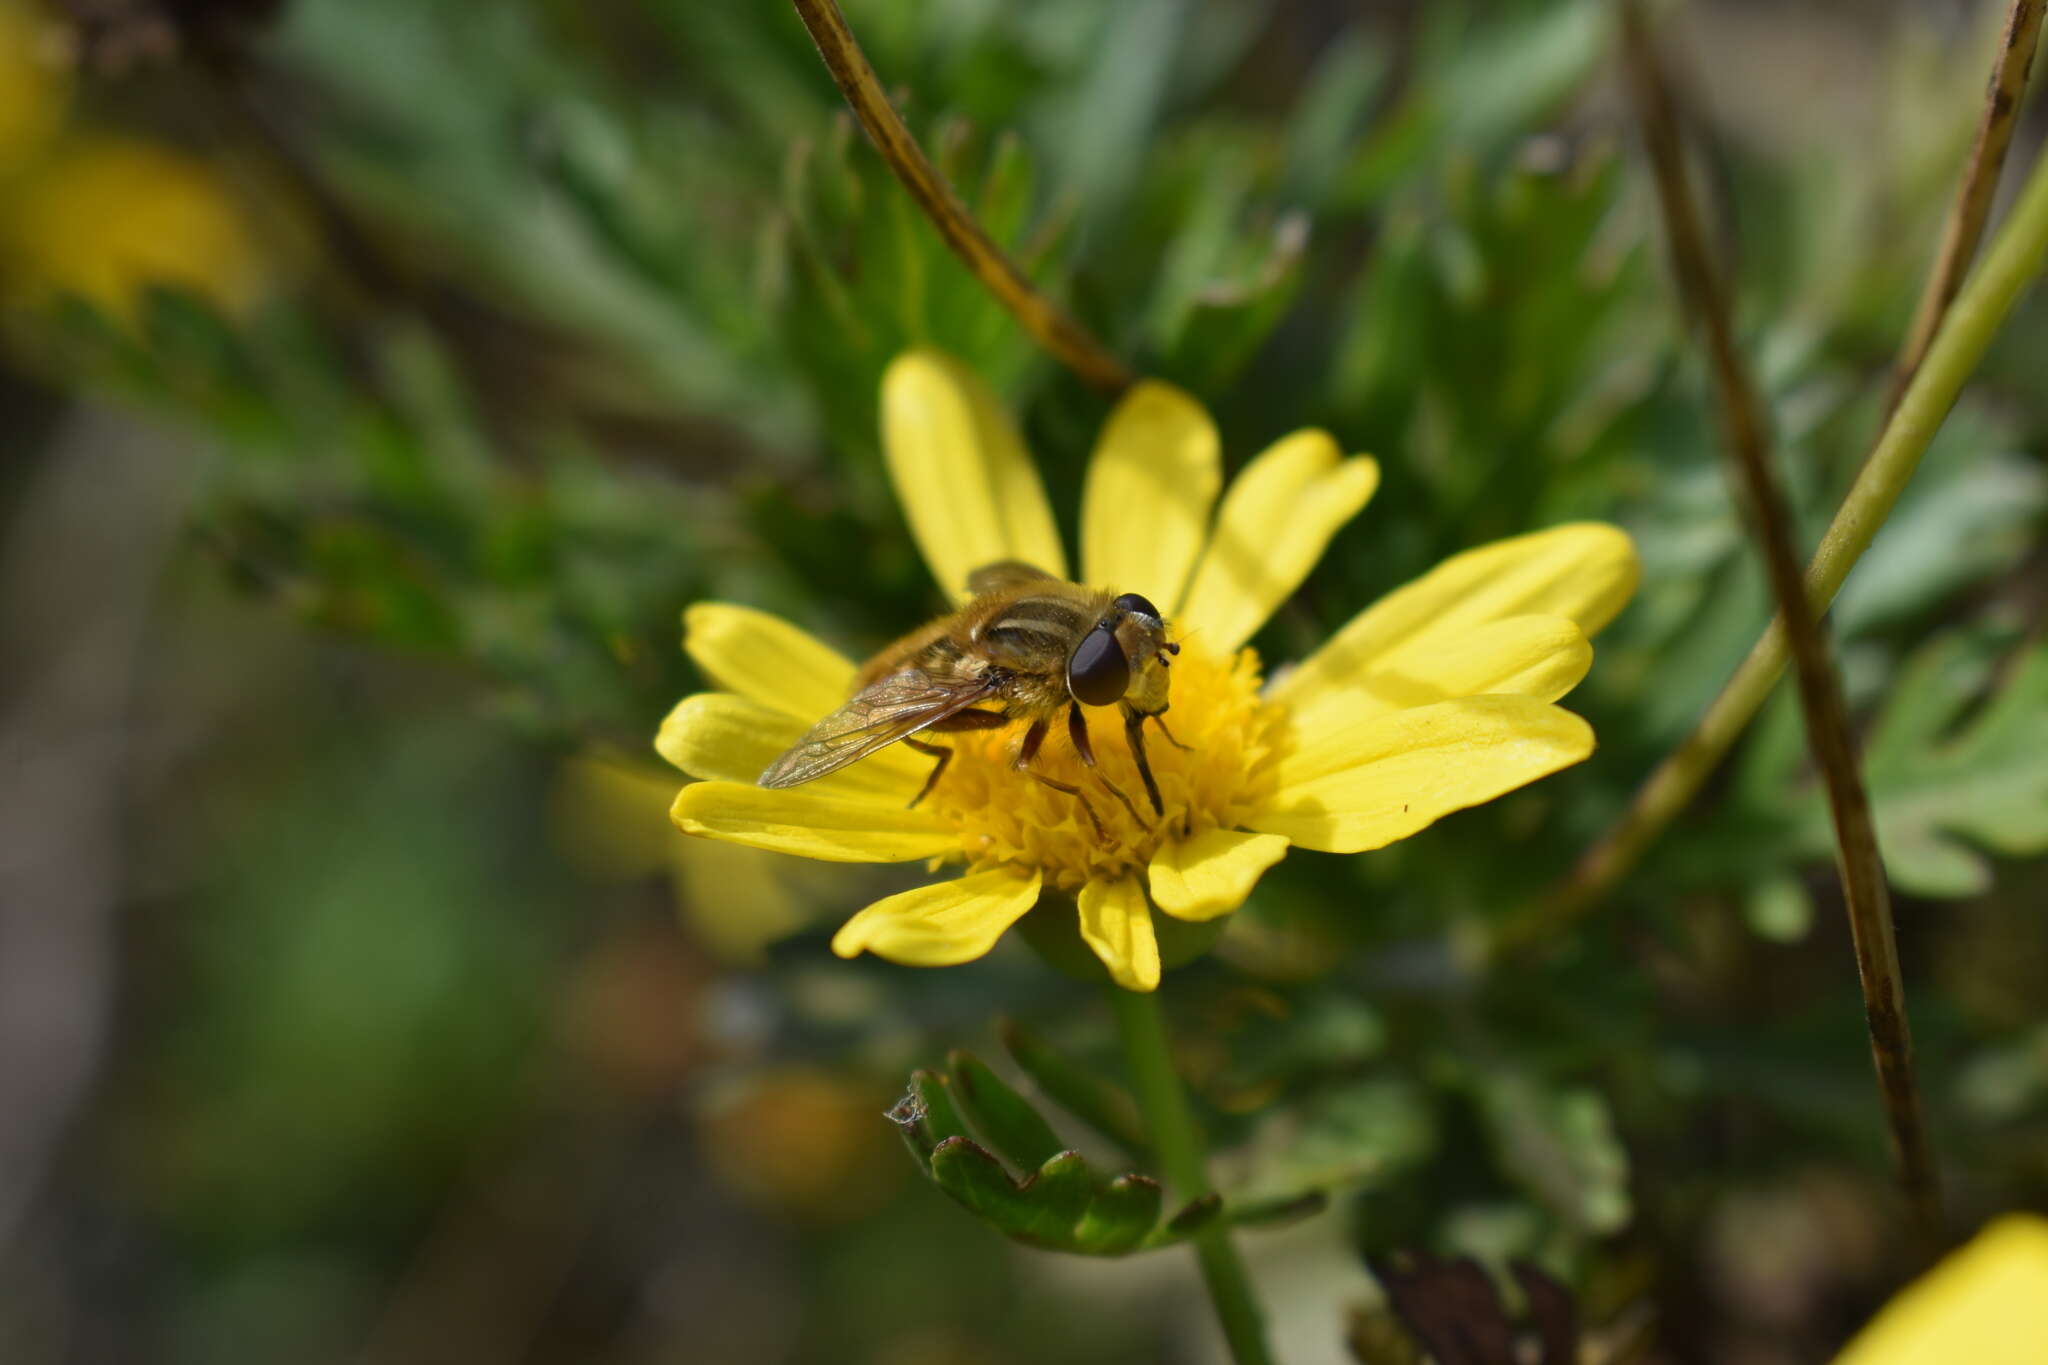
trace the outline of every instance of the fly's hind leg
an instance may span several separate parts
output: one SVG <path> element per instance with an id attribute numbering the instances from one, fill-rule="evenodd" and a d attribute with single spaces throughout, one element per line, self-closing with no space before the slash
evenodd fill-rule
<path id="1" fill-rule="evenodd" d="M 946 718 L 930 727 L 933 732 L 954 732 L 998 728 L 1007 723 L 1009 718 L 997 712 L 968 709 Z M 907 805 L 914 809 L 932 791 L 953 755 L 953 748 L 907 737 L 903 742 L 915 751 L 935 757 L 937 761 L 917 794 Z"/>
<path id="2" fill-rule="evenodd" d="M 1127 795 L 1101 772 L 1093 752 L 1084 714 L 1079 703 L 1070 704 L 1068 712 L 1068 729 L 1071 742 L 1085 765 L 1105 789 L 1123 805 L 1135 822 L 1142 826 L 1145 822 Z"/>
<path id="3" fill-rule="evenodd" d="M 906 746 L 916 751 L 933 757 L 937 760 L 918 792 L 908 804 L 907 808 L 916 808 L 935 786 L 953 755 L 953 751 L 950 747 L 932 744 L 915 739 L 904 739 Z"/>
<path id="4" fill-rule="evenodd" d="M 1025 736 L 1014 763 L 1016 770 L 1027 774 L 1045 786 L 1074 797 L 1080 804 L 1092 828 L 1098 843 L 1107 843 L 1108 836 L 1104 826 L 1084 793 L 1079 787 L 1059 781 L 1035 770 L 1031 766 L 1048 732 L 1049 722 L 1044 718 L 1032 723 Z"/>

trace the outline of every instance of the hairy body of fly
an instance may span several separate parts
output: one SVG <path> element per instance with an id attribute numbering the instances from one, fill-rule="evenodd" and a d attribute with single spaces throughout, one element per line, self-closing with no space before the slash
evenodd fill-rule
<path id="1" fill-rule="evenodd" d="M 1081 705 L 1120 705 L 1154 809 L 1161 804 L 1143 751 L 1141 722 L 1166 710 L 1168 655 L 1176 650 L 1155 607 L 1144 598 L 1065 582 L 1024 564 L 1005 562 L 979 569 L 968 579 L 973 598 L 965 606 L 893 642 L 861 667 L 849 702 L 822 720 L 762 775 L 761 786 L 790 787 L 824 776 L 895 742 L 908 741 L 939 758 L 925 790 L 938 780 L 951 751 L 912 741 L 918 733 L 990 729 L 1021 722 L 1028 725 L 1016 765 L 1027 772 L 1054 718 L 1066 710 L 1070 737 L 1086 765 L 1095 767 Z M 1079 796 L 1079 790 L 1034 773 L 1038 780 Z M 1128 807 L 1128 797 L 1098 777 Z"/>

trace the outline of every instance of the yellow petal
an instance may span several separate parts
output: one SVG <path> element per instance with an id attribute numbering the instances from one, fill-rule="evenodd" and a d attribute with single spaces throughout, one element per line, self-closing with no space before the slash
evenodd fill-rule
<path id="1" fill-rule="evenodd" d="M 1081 526 L 1083 574 L 1090 585 L 1140 593 L 1159 603 L 1177 602 L 1202 545 L 1221 478 L 1219 436 L 1207 412 L 1185 392 L 1154 380 L 1134 386 L 1110 415 L 1098 439 L 1085 480 Z"/>
<path id="2" fill-rule="evenodd" d="M 707 781 L 684 786 L 671 808 L 671 820 L 686 833 L 822 860 L 848 862 L 890 862 L 932 857 L 958 849 L 958 835 L 936 818 L 921 811 L 895 808 L 882 803 L 822 795 L 807 788 L 774 790 L 728 781 Z"/>
<path id="3" fill-rule="evenodd" d="M 1149 866 L 1150 897 L 1159 909 L 1182 920 L 1205 921 L 1230 912 L 1242 905 L 1261 875 L 1285 856 L 1289 843 L 1285 837 L 1217 828 L 1160 849 Z"/>
<path id="4" fill-rule="evenodd" d="M 1005 930 L 1034 906 L 1040 890 L 1041 874 L 994 870 L 910 890 L 873 903 L 851 918 L 832 939 L 833 952 L 848 959 L 866 950 L 899 964 L 915 966 L 948 966 L 980 958 L 988 952 Z"/>
<path id="5" fill-rule="evenodd" d="M 2048 1221 L 2031 1214 L 2005 1215 L 1895 1297 L 1835 1360 L 1838 1365 L 2040 1365 L 2048 1338 Z"/>
<path id="6" fill-rule="evenodd" d="M 1324 851 L 1351 853 L 1378 848 L 1413 834 L 1452 811 L 1480 804 L 1585 758 L 1594 749 L 1591 729 L 1581 718 L 1529 697 L 1481 696 L 1396 712 L 1346 732 L 1341 750 L 1334 741 L 1306 762 L 1299 755 L 1280 764 L 1277 790 L 1265 808 L 1247 822 L 1253 829 L 1285 836 L 1295 844 Z"/>
<path id="7" fill-rule="evenodd" d="M 1019 559 L 1066 578 L 1064 551 L 1038 474 L 1013 423 L 979 376 L 953 358 L 927 348 L 907 352 L 890 365 L 881 384 L 882 441 L 889 475 L 915 540 L 941 587 L 956 601 L 966 600 L 966 577 L 975 569 L 1002 559 Z"/>
<path id="8" fill-rule="evenodd" d="M 678 837 L 672 830 L 667 831 L 680 912 L 689 922 L 695 936 L 718 960 L 751 967 L 765 964 L 767 946 L 804 928 L 809 904 L 793 892 L 784 873 L 788 864 L 773 854 L 716 840 Z"/>
<path id="9" fill-rule="evenodd" d="M 1240 473 L 1224 495 L 1214 532 L 1176 617 L 1185 634 L 1199 634 L 1212 649 L 1226 653 L 1243 644 L 1299 585 L 1320 558 L 1333 535 L 1362 509 L 1379 484 L 1379 466 L 1369 456 L 1343 460 L 1339 446 L 1326 432 L 1311 429 L 1295 433 L 1269 447 Z"/>
<path id="10" fill-rule="evenodd" d="M 751 608 L 721 603 L 698 603 L 684 612 L 684 648 L 701 670 L 720 687 L 811 724 L 846 701 L 856 667 L 836 651 L 779 617 Z"/>
<path id="11" fill-rule="evenodd" d="M 775 759 L 794 745 L 809 727 L 807 721 L 730 693 L 700 693 L 684 699 L 665 717 L 655 741 L 657 753 L 695 778 L 752 784 Z M 805 786 L 813 794 L 882 801 L 900 809 L 917 795 L 935 760 L 898 746 L 886 749 Z"/>
<path id="12" fill-rule="evenodd" d="M 629 764 L 610 757 L 589 756 L 568 759 L 558 771 L 550 805 L 551 831 L 564 854 L 581 873 L 603 880 L 639 878 L 666 866 L 675 846 L 685 843 L 662 816 L 674 798 L 676 782 L 660 768 L 650 765 Z"/>
<path id="13" fill-rule="evenodd" d="M 1130 991 L 1152 991 L 1160 981 L 1160 958 L 1146 897 L 1135 876 L 1128 875 L 1115 881 L 1089 880 L 1077 896 L 1081 936 L 1107 968 L 1115 984 Z"/>
<path id="14" fill-rule="evenodd" d="M 1271 695 L 1303 709 L 1316 691 L 1342 686 L 1376 668 L 1421 655 L 1493 621 L 1520 615 L 1562 616 L 1574 621 L 1589 638 L 1617 614 L 1637 584 L 1640 571 L 1632 543 L 1618 527 L 1580 522 L 1505 540 L 1459 554 L 1360 613 L 1291 674 L 1275 683 Z"/>
<path id="15" fill-rule="evenodd" d="M 1398 650 L 1344 685 L 1322 687 L 1292 703 L 1289 720 L 1297 737 L 1297 758 L 1305 758 L 1309 751 L 1343 744 L 1341 733 L 1391 712 L 1469 696 L 1514 695 L 1550 702 L 1565 695 L 1584 678 L 1592 663 L 1593 649 L 1576 623 L 1558 616 L 1523 616 L 1483 624 L 1458 637 L 1440 640 L 1427 649 Z"/>

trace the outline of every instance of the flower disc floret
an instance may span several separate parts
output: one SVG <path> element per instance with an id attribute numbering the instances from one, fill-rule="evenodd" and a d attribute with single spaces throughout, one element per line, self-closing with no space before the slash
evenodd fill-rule
<path id="1" fill-rule="evenodd" d="M 924 803 L 958 830 L 961 856 L 976 873 L 1006 868 L 1041 872 L 1046 886 L 1077 893 L 1089 880 L 1112 880 L 1144 871 L 1164 846 L 1215 830 L 1241 827 L 1270 794 L 1279 709 L 1260 700 L 1258 660 L 1250 649 L 1221 658 L 1190 641 L 1172 665 L 1173 707 L 1164 718 L 1173 740 L 1155 724 L 1146 724 L 1146 754 L 1160 791 L 1164 813 L 1153 811 L 1131 752 L 1120 711 L 1110 708 L 1085 709 L 1098 768 L 1091 772 L 1060 730 L 1041 749 L 1031 768 L 1049 779 L 1082 789 L 1087 805 L 1016 767 L 1017 730 L 970 732 L 943 738 L 955 754 Z M 1102 784 L 1112 783 L 1130 803 L 1128 807 Z"/>

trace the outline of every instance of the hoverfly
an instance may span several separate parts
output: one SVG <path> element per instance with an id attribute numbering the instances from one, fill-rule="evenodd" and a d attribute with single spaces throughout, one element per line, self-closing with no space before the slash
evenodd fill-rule
<path id="1" fill-rule="evenodd" d="M 1082 707 L 1121 705 L 1130 748 L 1153 809 L 1163 815 L 1163 802 L 1145 751 L 1142 726 L 1150 718 L 1176 744 L 1160 717 L 1168 708 L 1168 657 L 1178 653 L 1157 607 L 1135 592 L 1119 595 L 1067 582 L 1019 561 L 1001 561 L 969 575 L 970 603 L 889 645 L 860 669 L 850 700 L 819 722 L 760 776 L 760 786 L 785 789 L 822 777 L 900 740 L 937 760 L 912 807 L 932 790 L 950 759 L 952 749 L 911 738 L 917 734 L 986 730 L 1028 721 L 1013 766 L 1047 786 L 1078 798 L 1100 837 L 1102 826 L 1081 789 L 1032 768 L 1054 721 L 1064 708 L 1069 737 L 1085 767 L 1098 769 Z M 1096 779 L 1138 819 L 1130 799 L 1097 770 Z"/>

